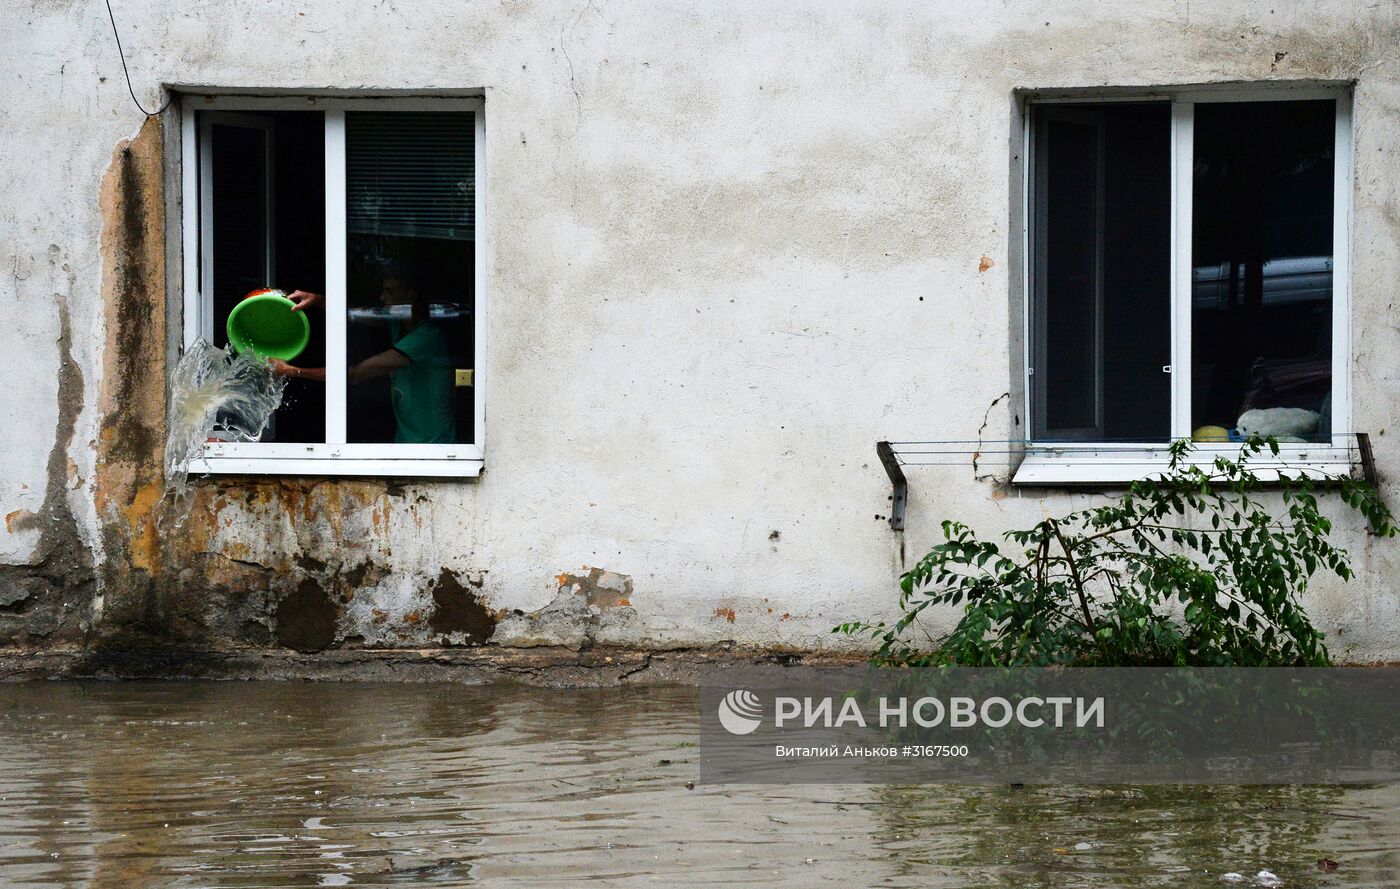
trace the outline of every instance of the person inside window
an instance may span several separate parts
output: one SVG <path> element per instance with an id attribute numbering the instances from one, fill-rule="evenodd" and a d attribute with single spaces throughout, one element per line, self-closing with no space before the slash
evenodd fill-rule
<path id="1" fill-rule="evenodd" d="M 453 410 L 454 378 L 453 360 L 440 325 L 432 319 L 428 300 L 399 268 L 391 267 L 385 272 L 380 298 L 387 311 L 386 324 L 390 334 L 391 347 L 356 364 L 348 369 L 348 382 L 352 385 L 386 375 L 390 377 L 390 394 L 396 425 L 395 443 L 449 444 L 456 441 L 455 419 Z M 326 381 L 326 368 L 301 368 L 277 359 L 268 359 L 275 373 L 292 378 Z M 296 304 L 293 311 L 302 311 L 311 306 L 324 307 L 324 295 L 297 289 L 288 296 Z M 398 306 L 409 306 L 406 318 L 393 310 Z"/>

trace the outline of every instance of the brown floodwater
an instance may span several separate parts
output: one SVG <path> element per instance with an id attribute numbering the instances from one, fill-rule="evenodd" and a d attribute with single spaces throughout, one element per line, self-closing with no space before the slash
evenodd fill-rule
<path id="1" fill-rule="evenodd" d="M 1393 787 L 692 786 L 697 776 L 697 694 L 681 688 L 550 690 L 497 685 L 128 682 L 0 685 L 0 886 L 189 887 L 375 886 L 643 886 L 1156 887 L 1253 885 L 1266 868 L 1288 887 L 1400 886 L 1400 789 Z M 1224 882 L 1227 872 L 1244 874 L 1246 883 Z M 1319 858 L 1337 862 L 1336 870 L 1319 869 Z"/>

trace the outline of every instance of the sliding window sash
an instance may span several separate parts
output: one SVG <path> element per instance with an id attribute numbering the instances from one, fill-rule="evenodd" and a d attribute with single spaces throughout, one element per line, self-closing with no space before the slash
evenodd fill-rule
<path id="1" fill-rule="evenodd" d="M 1350 433 L 1357 431 L 1353 423 L 1351 373 L 1351 261 L 1354 167 L 1354 146 L 1352 96 L 1350 91 L 1338 91 L 1335 96 L 1336 108 L 1334 163 L 1332 312 L 1332 447 L 1349 449 L 1353 437 Z"/>
<path id="2" fill-rule="evenodd" d="M 1171 360 L 1171 409 L 1170 432 L 1173 439 L 1191 439 L 1192 392 L 1191 381 L 1192 357 L 1191 344 L 1193 325 L 1192 311 L 1193 261 L 1194 103 L 1177 101 L 1172 106 L 1170 136 L 1172 140 L 1171 163 L 1171 256 L 1169 288 L 1171 295 L 1170 313 L 1172 329 Z"/>
<path id="3" fill-rule="evenodd" d="M 346 139 L 345 112 L 341 110 L 326 110 L 324 118 L 325 148 L 325 245 L 326 393 L 325 440 L 327 444 L 344 444 L 347 439 L 347 317 L 346 170 Z"/>

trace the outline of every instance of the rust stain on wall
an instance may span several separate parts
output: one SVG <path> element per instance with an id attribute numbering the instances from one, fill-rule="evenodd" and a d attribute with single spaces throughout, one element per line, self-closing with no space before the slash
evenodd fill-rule
<path id="1" fill-rule="evenodd" d="M 162 147 L 158 120 L 150 118 L 134 139 L 117 145 L 100 189 L 102 281 L 101 285 L 106 325 L 102 383 L 97 399 L 101 420 L 94 491 L 105 556 L 100 571 L 106 604 L 104 627 L 121 636 L 165 635 L 172 623 L 181 628 L 196 618 L 187 608 L 169 608 L 155 582 L 161 568 L 161 549 L 154 511 L 162 493 L 163 427 L 165 404 L 165 278 Z"/>

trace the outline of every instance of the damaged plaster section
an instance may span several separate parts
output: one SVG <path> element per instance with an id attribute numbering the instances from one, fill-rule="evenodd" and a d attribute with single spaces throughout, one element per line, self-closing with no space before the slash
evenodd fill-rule
<path id="1" fill-rule="evenodd" d="M 90 628 L 96 586 L 92 553 L 81 539 L 67 498 L 73 473 L 68 454 L 83 401 L 83 375 L 73 356 L 73 335 L 68 293 L 54 293 L 59 319 L 58 421 L 46 466 L 46 487 L 41 511 L 6 515 L 7 528 L 12 532 L 33 529 L 39 536 L 30 564 L 0 566 L 0 645 L 33 645 L 80 641 Z M 61 262 L 71 292 L 72 274 L 66 262 Z M 61 260 L 51 251 L 50 261 L 57 263 Z"/>
<path id="2" fill-rule="evenodd" d="M 585 568 L 582 574 L 558 574 L 556 596 L 547 606 L 531 613 L 514 612 L 500 622 L 493 640 L 497 644 L 522 647 L 559 646 L 576 649 L 618 642 L 635 636 L 639 620 L 631 604 L 633 582 L 630 576 L 598 568 Z"/>
<path id="3" fill-rule="evenodd" d="M 116 147 L 100 191 L 102 280 L 105 334 L 98 404 L 101 427 L 97 442 L 94 496 L 104 556 L 97 568 L 104 606 L 98 645 L 137 645 L 196 636 L 202 623 L 203 602 L 182 600 L 160 581 L 165 560 L 155 521 L 155 509 L 164 486 L 161 467 L 165 405 L 165 288 L 163 158 L 159 121 L 151 117 L 135 138 Z"/>
<path id="4" fill-rule="evenodd" d="M 296 588 L 281 599 L 276 611 L 277 640 L 283 646 L 301 652 L 317 652 L 329 647 L 336 641 L 337 627 L 341 611 L 340 604 L 332 593 L 312 578 L 308 577 L 301 581 Z"/>
<path id="5" fill-rule="evenodd" d="M 468 581 L 473 590 L 463 585 L 458 577 L 444 567 L 430 588 L 434 607 L 428 621 L 429 628 L 443 647 L 481 645 L 490 640 L 497 626 L 499 616 L 482 602 L 477 592 L 484 584 L 482 580 Z"/>

